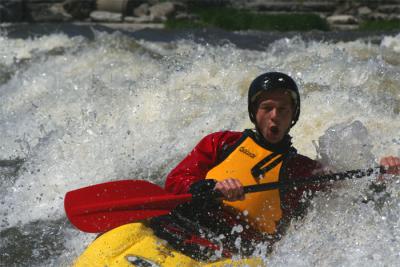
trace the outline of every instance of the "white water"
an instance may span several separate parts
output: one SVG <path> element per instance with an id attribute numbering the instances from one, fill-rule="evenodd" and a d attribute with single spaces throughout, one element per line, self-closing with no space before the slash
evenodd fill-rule
<path id="1" fill-rule="evenodd" d="M 210 132 L 227 129 L 240 130 L 251 126 L 247 113 L 247 88 L 250 81 L 260 73 L 273 70 L 286 72 L 294 77 L 301 88 L 302 106 L 300 121 L 292 131 L 294 144 L 300 152 L 312 158 L 318 156 L 312 142 L 320 140 L 319 149 L 325 162 L 340 170 L 368 167 L 382 155 L 400 155 L 399 119 L 400 103 L 400 35 L 385 37 L 379 46 L 359 41 L 342 43 L 306 42 L 299 37 L 276 41 L 263 51 L 239 49 L 229 44 L 218 46 L 198 44 L 188 40 L 165 43 L 139 41 L 118 33 L 112 34 L 96 32 L 94 40 L 57 34 L 27 40 L 13 39 L 0 35 L 0 107 L 0 160 L 22 158 L 26 160 L 14 183 L 2 181 L 4 195 L 0 196 L 0 214 L 5 217 L 0 223 L 0 231 L 15 228 L 31 236 L 34 244 L 36 236 L 30 225 L 37 221 L 46 223 L 58 220 L 61 249 L 46 256 L 41 247 L 47 240 L 31 246 L 33 265 L 68 265 L 94 237 L 70 228 L 65 222 L 63 198 L 67 191 L 99 182 L 129 178 L 145 179 L 162 184 L 166 175 L 203 136 Z M 267 261 L 269 266 L 362 266 L 366 264 L 377 266 L 393 266 L 400 261 L 400 201 L 399 177 L 394 177 L 388 187 L 389 196 L 378 208 L 374 202 L 362 203 L 372 177 L 361 180 L 344 182 L 331 193 L 316 198 L 309 213 L 304 220 L 295 223 Z"/>

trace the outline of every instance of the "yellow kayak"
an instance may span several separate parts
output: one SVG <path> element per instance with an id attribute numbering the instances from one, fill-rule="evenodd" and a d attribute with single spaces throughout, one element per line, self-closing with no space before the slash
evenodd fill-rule
<path id="1" fill-rule="evenodd" d="M 159 238 L 154 235 L 152 229 L 146 226 L 142 223 L 131 223 L 114 229 L 100 236 L 91 244 L 88 247 L 79 258 L 75 261 L 74 266 L 79 267 L 87 266 L 94 267 L 98 266 L 119 267 L 131 267 L 135 266 L 146 267 L 182 266 L 186 267 L 197 266 L 254 266 L 264 266 L 263 261 L 259 258 L 231 259 L 222 259 L 212 262 L 203 262 L 197 261 L 179 252 L 168 246 L 167 242 Z"/>

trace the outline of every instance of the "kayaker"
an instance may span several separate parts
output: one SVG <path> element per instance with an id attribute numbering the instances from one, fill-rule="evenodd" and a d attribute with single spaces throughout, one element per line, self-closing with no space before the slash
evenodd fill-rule
<path id="1" fill-rule="evenodd" d="M 294 80 L 288 75 L 278 72 L 267 72 L 254 79 L 250 85 L 248 93 L 248 109 L 250 120 L 255 125 L 255 129 L 248 129 L 242 132 L 224 131 L 210 134 L 203 138 L 195 147 L 168 175 L 165 186 L 166 190 L 172 193 L 178 194 L 190 192 L 195 195 L 209 194 L 214 190 L 220 191 L 225 199 L 224 204 L 225 209 L 237 214 L 251 226 L 258 231 L 274 235 L 281 232 L 292 217 L 301 215 L 304 195 L 313 193 L 321 189 L 324 185 L 313 185 L 287 190 L 273 190 L 243 195 L 243 185 L 281 181 L 301 180 L 316 174 L 323 172 L 323 166 L 318 162 L 298 153 L 291 143 L 290 129 L 297 123 L 300 113 L 300 97 L 298 88 Z M 400 159 L 396 157 L 385 157 L 381 159 L 380 164 L 388 168 L 388 173 L 400 175 Z"/>
<path id="2" fill-rule="evenodd" d="M 293 148 L 289 132 L 299 119 L 300 111 L 300 97 L 297 85 L 292 78 L 283 73 L 275 72 L 269 72 L 259 76 L 251 83 L 248 93 L 248 110 L 250 119 L 255 125 L 255 130 L 247 130 L 243 132 L 226 131 L 213 133 L 203 138 L 187 157 L 174 168 L 167 177 L 165 189 L 176 194 L 209 189 L 209 182 L 204 178 L 215 178 L 216 183 L 213 189 L 219 190 L 228 201 L 244 200 L 243 189 L 244 178 L 249 184 L 261 181 L 259 176 L 280 169 L 267 177 L 268 180 L 299 179 L 310 176 L 322 170 L 322 165 L 316 161 L 300 154 Z M 241 145 L 246 139 L 251 142 L 250 147 L 268 154 L 272 152 L 282 156 L 277 161 L 269 160 L 277 166 L 265 170 L 259 169 L 260 173 L 256 172 L 255 166 L 241 166 L 242 162 L 227 163 L 226 161 L 230 153 L 238 153 L 244 155 L 245 159 L 258 160 L 258 155 L 252 158 L 254 152 Z M 381 165 L 388 167 L 391 173 L 396 174 L 400 172 L 400 159 L 396 157 L 385 157 L 380 161 Z M 294 203 L 302 193 L 299 189 L 296 194 L 285 197 L 281 200 L 289 213 L 291 209 L 286 202 Z M 230 171 L 230 167 L 237 168 L 247 168 L 247 174 L 252 176 L 247 178 L 235 174 L 239 171 Z M 226 168 L 226 174 L 221 175 L 219 170 L 213 168 Z M 215 172 L 224 177 L 212 177 Z M 280 176 L 272 178 L 273 175 Z"/>

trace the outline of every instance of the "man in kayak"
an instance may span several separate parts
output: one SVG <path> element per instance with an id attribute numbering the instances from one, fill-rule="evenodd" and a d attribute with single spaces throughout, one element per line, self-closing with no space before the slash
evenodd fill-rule
<path id="1" fill-rule="evenodd" d="M 219 191 L 222 195 L 224 200 L 223 209 L 246 223 L 253 229 L 259 232 L 274 235 L 283 231 L 290 219 L 302 214 L 303 197 L 306 193 L 311 194 L 325 187 L 317 184 L 288 189 L 272 190 L 244 195 L 242 186 L 265 183 L 292 181 L 301 181 L 322 171 L 322 165 L 316 161 L 297 153 L 291 142 L 289 131 L 297 123 L 300 113 L 300 97 L 297 85 L 292 78 L 283 73 L 275 72 L 268 72 L 259 76 L 251 83 L 248 93 L 248 109 L 250 120 L 255 124 L 255 129 L 241 132 L 225 131 L 213 133 L 203 138 L 189 154 L 170 173 L 167 178 L 165 187 L 167 191 L 178 194 L 191 192 L 194 196 L 210 195 L 212 191 Z M 385 157 L 379 162 L 392 174 L 400 174 L 400 159 L 396 157 Z M 210 200 L 203 198 L 203 205 Z M 191 210 L 195 215 L 197 210 Z"/>

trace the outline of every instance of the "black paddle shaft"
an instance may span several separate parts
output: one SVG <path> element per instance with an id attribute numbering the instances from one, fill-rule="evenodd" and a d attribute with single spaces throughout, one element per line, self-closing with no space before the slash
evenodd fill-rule
<path id="1" fill-rule="evenodd" d="M 244 193 L 260 192 L 268 190 L 277 189 L 299 187 L 301 186 L 327 182 L 343 180 L 357 178 L 361 178 L 370 175 L 374 173 L 380 173 L 382 174 L 386 172 L 383 166 L 379 166 L 374 168 L 364 169 L 352 170 L 340 173 L 329 174 L 325 175 L 312 176 L 301 180 L 297 180 L 281 182 L 277 182 L 261 184 L 252 185 L 244 187 Z"/>

